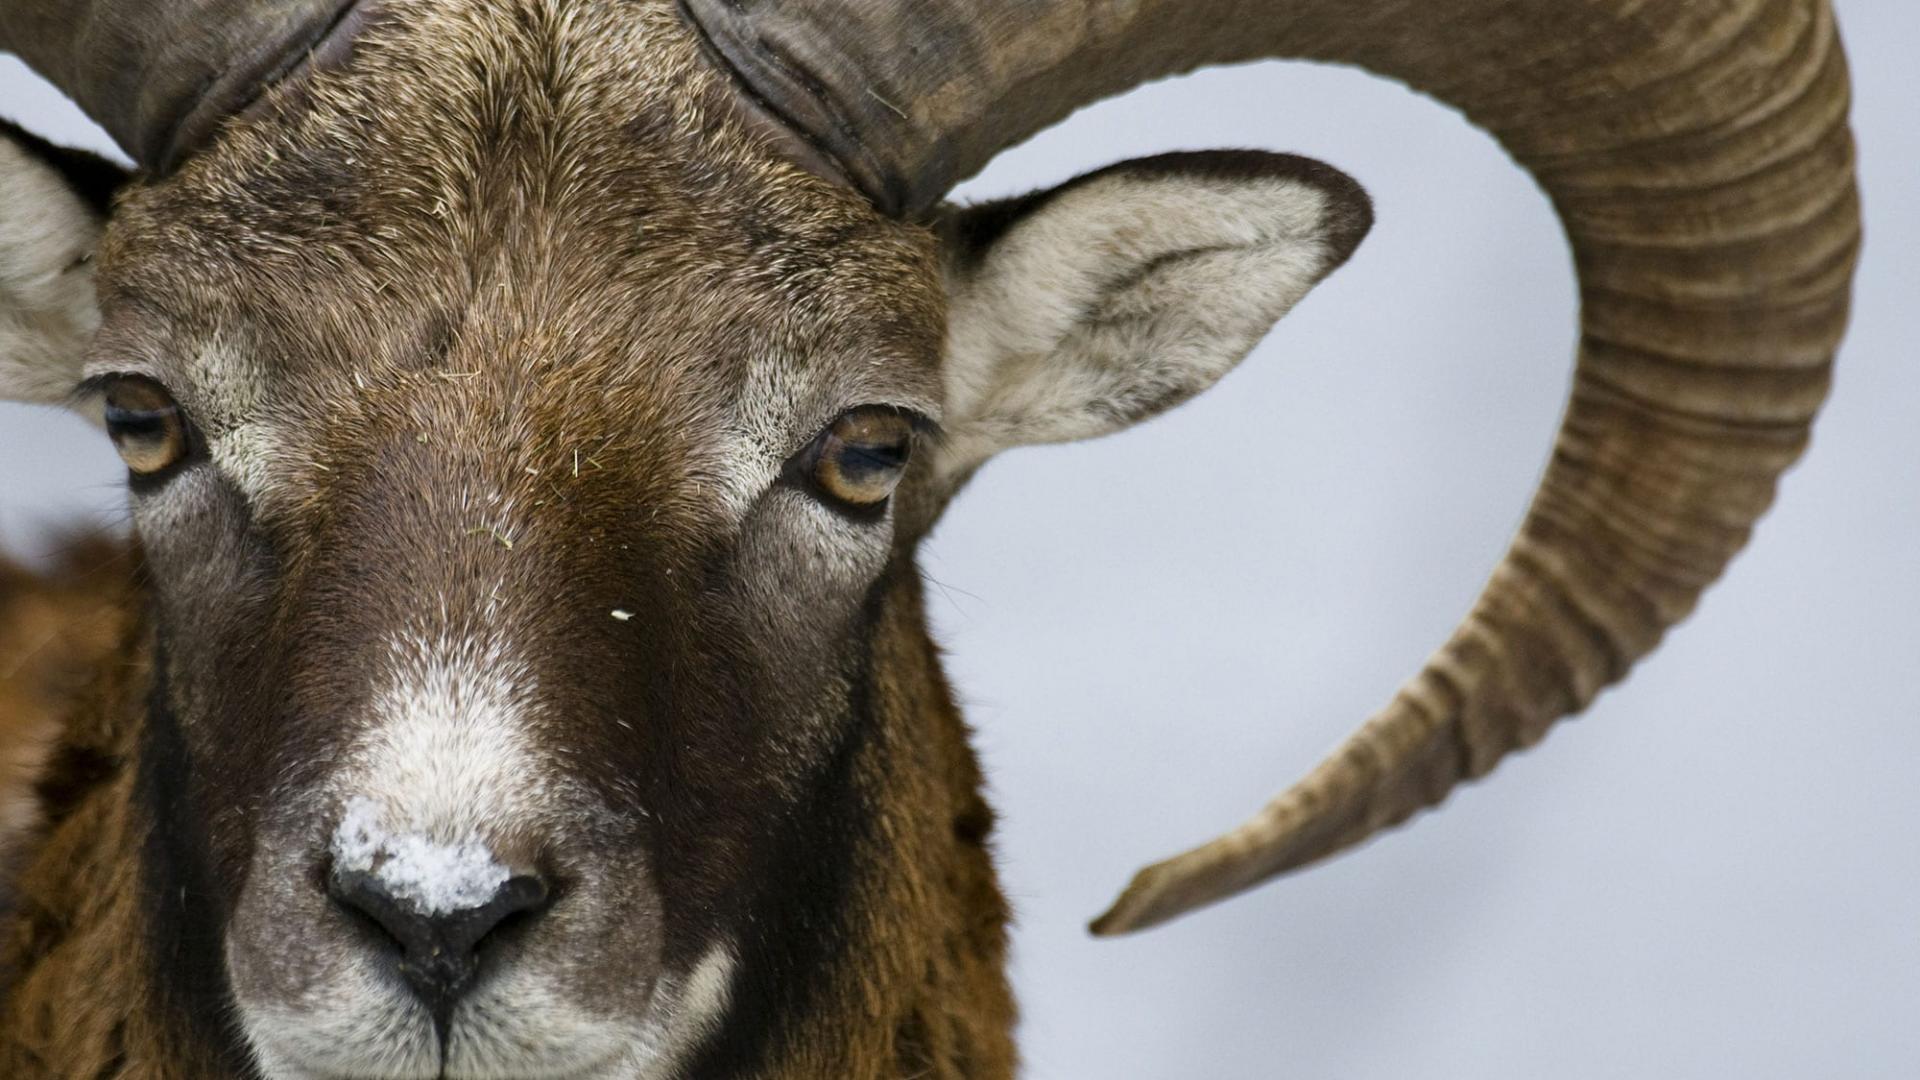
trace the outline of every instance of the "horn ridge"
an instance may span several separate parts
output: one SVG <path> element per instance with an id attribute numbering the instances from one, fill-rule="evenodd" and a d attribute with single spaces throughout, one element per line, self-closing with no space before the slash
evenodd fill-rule
<path id="1" fill-rule="evenodd" d="M 0 23 L 0 52 L 13 52 L 74 100 L 137 164 L 165 173 L 295 59 L 350 16 L 359 0 L 5 0 Z"/>
<path id="2" fill-rule="evenodd" d="M 1611 0 L 1580 5 L 1536 0 L 682 0 L 687 14 L 731 57 L 770 41 L 812 80 L 805 92 L 834 108 L 834 125 L 811 129 L 885 211 L 915 218 L 999 151 L 1096 99 L 1203 65 L 1282 56 L 1357 65 L 1448 102 L 1490 133 L 1540 182 L 1561 218 L 1580 280 L 1581 323 L 1571 397 L 1538 491 L 1515 540 L 1458 629 L 1404 688 L 1323 763 L 1234 832 L 1143 872 L 1093 929 L 1114 934 L 1153 925 L 1344 849 L 1414 815 L 1587 705 L 1691 612 L 1772 502 L 1778 478 L 1804 451 L 1845 326 L 1860 239 L 1846 64 L 1829 0 Z M 743 66 L 735 74 L 780 105 L 780 90 Z"/>

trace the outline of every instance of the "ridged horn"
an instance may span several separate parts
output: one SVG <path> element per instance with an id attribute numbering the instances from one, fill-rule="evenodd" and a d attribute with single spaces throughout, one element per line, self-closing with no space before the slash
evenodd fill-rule
<path id="1" fill-rule="evenodd" d="M 354 6 L 351 0 L 0 0 L 0 52 L 13 52 L 68 95 L 140 165 L 164 173 L 209 137 L 219 121 L 244 107 L 269 80 L 299 60 L 334 28 Z"/>
<path id="2" fill-rule="evenodd" d="M 1459 782 L 1482 775 L 1619 679 L 1683 617 L 1741 547 L 1806 443 L 1846 321 L 1859 232 L 1845 62 L 1827 0 L 1047 0 L 683 0 L 697 27 L 758 103 L 827 155 L 885 211 L 917 217 L 999 151 L 1090 102 L 1153 79 L 1214 63 L 1287 56 L 1355 64 L 1447 101 L 1497 138 L 1550 195 L 1570 239 L 1581 284 L 1581 331 L 1572 396 L 1548 468 L 1518 536 L 1461 626 L 1397 696 L 1312 773 L 1231 834 L 1142 872 L 1094 930 L 1113 934 L 1151 926 L 1343 849 L 1440 801 Z"/>

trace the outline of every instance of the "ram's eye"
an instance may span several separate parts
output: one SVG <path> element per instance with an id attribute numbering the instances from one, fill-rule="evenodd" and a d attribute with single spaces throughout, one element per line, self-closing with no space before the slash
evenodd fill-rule
<path id="1" fill-rule="evenodd" d="M 106 383 L 104 390 L 104 417 L 109 436 L 129 469 L 138 476 L 154 476 L 174 467 L 186 457 L 189 449 L 189 436 L 186 420 L 178 404 L 165 388 L 153 380 L 140 376 L 116 376 Z"/>
<path id="2" fill-rule="evenodd" d="M 885 502 L 900 482 L 909 461 L 915 434 L 915 424 L 910 414 L 888 407 L 868 406 L 845 413 L 820 434 L 808 452 L 807 465 L 812 480 L 820 491 L 840 502 L 855 507 L 875 507 Z"/>

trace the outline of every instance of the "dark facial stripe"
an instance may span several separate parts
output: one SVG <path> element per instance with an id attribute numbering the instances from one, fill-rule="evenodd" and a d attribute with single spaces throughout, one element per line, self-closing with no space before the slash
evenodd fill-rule
<path id="1" fill-rule="evenodd" d="M 880 577 L 864 601 L 855 634 L 860 645 L 845 733 L 804 797 L 760 851 L 761 859 L 746 876 L 764 889 L 751 903 L 743 938 L 737 942 L 737 974 L 726 1020 L 688 1072 L 689 1080 L 716 1080 L 754 1074 L 784 1057 L 798 1021 L 814 1012 L 816 1002 L 850 954 L 849 910 L 857 903 L 858 860 L 873 835 L 877 807 L 873 795 L 859 786 L 856 769 L 864 756 L 881 751 L 884 728 L 874 711 L 870 647 L 896 573 L 912 572 L 910 564 Z"/>
<path id="2" fill-rule="evenodd" d="M 229 912 L 211 878 L 211 857 L 200 823 L 206 819 L 189 791 L 194 767 L 169 701 L 164 644 L 156 646 L 154 683 L 140 745 L 136 808 L 149 824 L 141 859 L 142 902 L 154 998 L 183 1030 L 184 1044 L 214 1048 L 208 1058 L 234 1077 L 251 1075 L 250 1055 L 241 1046 L 231 1022 L 233 1005 L 226 979 L 222 936 Z"/>

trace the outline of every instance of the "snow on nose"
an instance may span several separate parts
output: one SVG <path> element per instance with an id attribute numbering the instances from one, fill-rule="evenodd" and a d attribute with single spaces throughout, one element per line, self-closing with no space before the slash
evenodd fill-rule
<path id="1" fill-rule="evenodd" d="M 419 833 L 393 833 L 385 827 L 380 806 L 373 800 L 363 797 L 350 800 L 331 840 L 335 873 L 364 873 L 376 880 L 390 897 L 412 905 L 423 915 L 441 915 L 477 909 L 492 901 L 513 874 L 477 835 L 469 834 L 445 843 Z"/>

